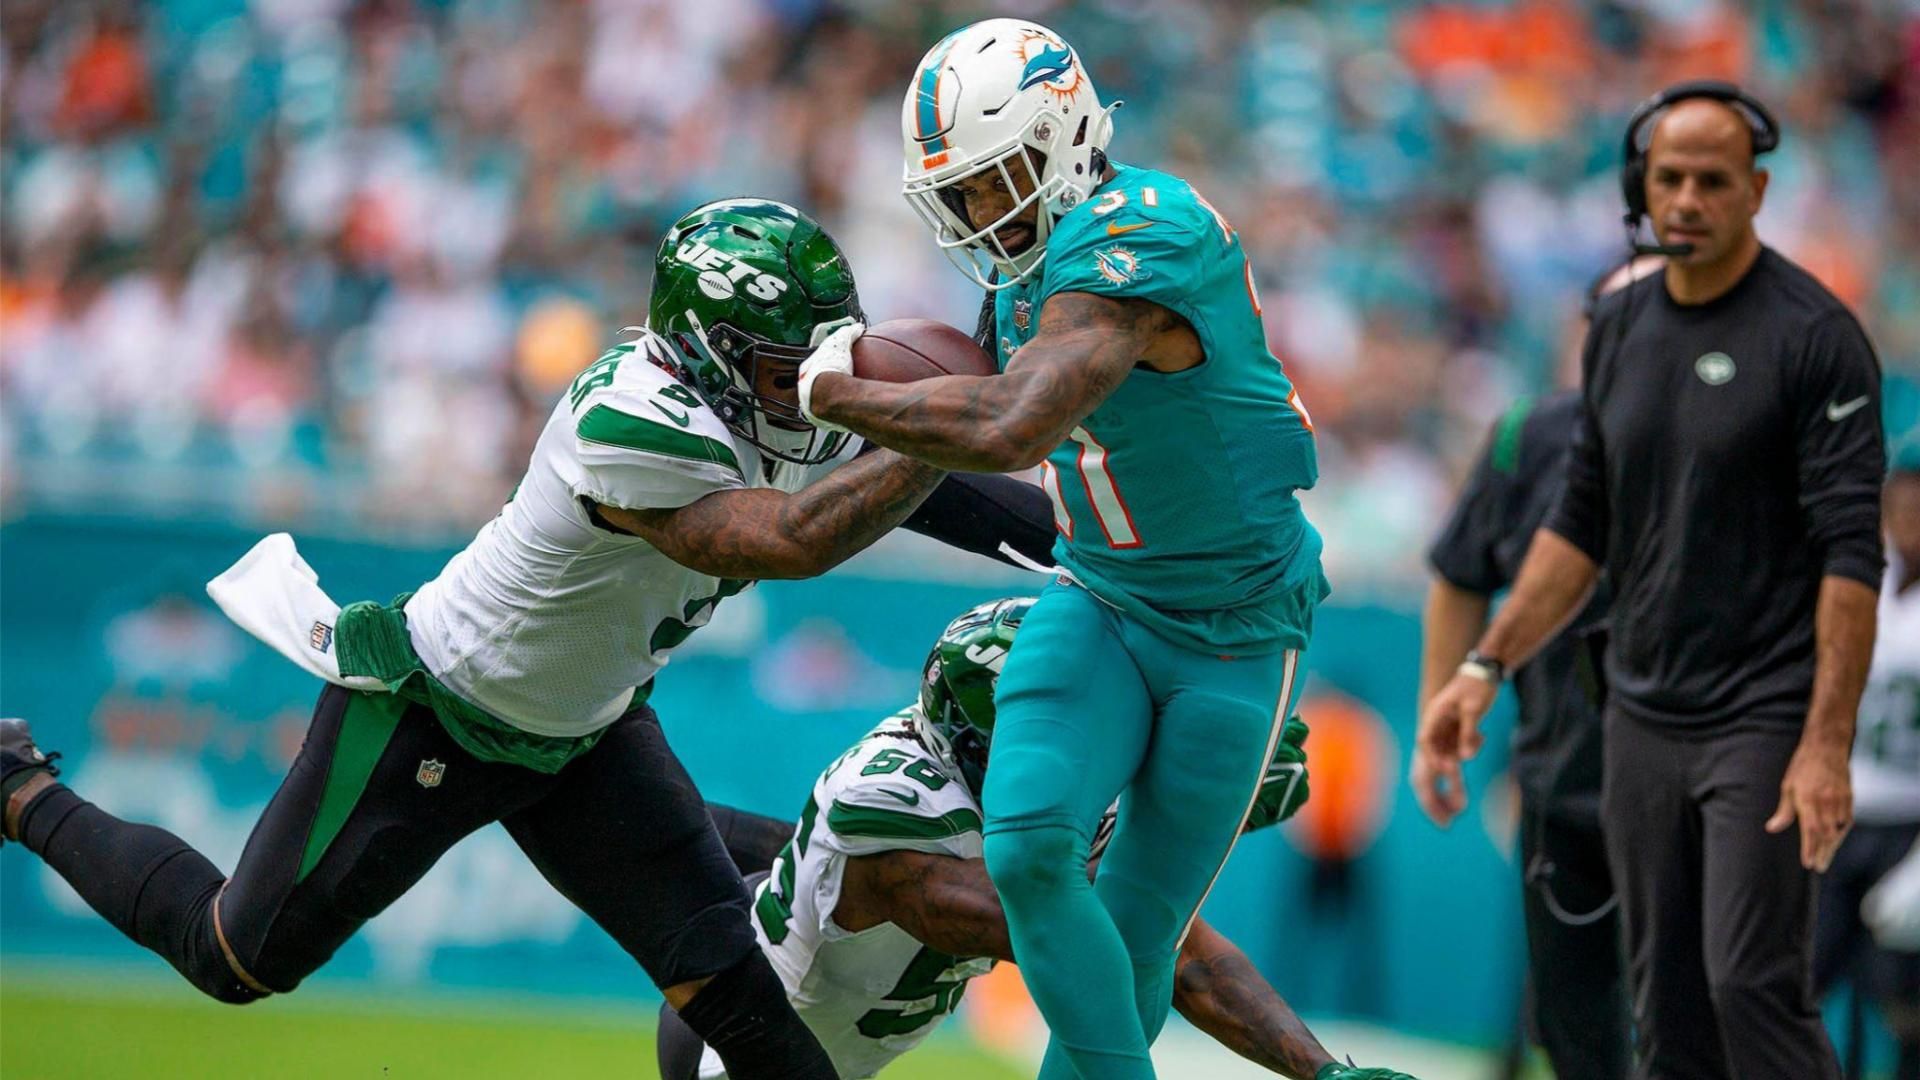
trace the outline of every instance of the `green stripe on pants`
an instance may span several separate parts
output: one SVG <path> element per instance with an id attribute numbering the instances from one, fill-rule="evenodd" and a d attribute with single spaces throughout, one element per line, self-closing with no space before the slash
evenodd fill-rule
<path id="1" fill-rule="evenodd" d="M 295 884 L 304 880 L 320 860 L 349 817 L 409 703 L 396 694 L 352 691 L 341 720 L 320 801 L 306 843 Z"/>

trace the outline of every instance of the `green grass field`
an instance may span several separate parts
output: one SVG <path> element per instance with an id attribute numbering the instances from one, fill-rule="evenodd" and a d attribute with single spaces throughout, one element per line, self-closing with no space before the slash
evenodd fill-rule
<path id="1" fill-rule="evenodd" d="M 130 986 L 8 975 L 0 980 L 0 1074 L 8 1080 L 145 1077 L 427 1078 L 655 1076 L 651 1009 L 641 1003 L 628 1008 L 594 1001 L 574 1008 L 548 997 L 524 1008 L 495 998 L 482 1002 L 400 998 L 357 999 L 324 990 L 240 1008 L 219 1006 L 185 990 L 139 981 Z M 1013 1080 L 1021 1074 L 954 1041 L 936 1039 L 885 1073 L 886 1080 Z"/>

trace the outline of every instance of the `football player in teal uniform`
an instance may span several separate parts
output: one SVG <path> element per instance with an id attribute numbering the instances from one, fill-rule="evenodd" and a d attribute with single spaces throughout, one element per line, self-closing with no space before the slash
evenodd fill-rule
<path id="1" fill-rule="evenodd" d="M 1034 599 L 1019 596 L 981 604 L 952 620 L 929 653 L 917 700 L 879 724 L 830 764 L 813 785 L 795 823 L 717 805 L 709 806 L 719 831 L 755 893 L 754 922 L 759 941 L 783 980 L 791 1003 L 827 1050 L 842 1080 L 873 1077 L 922 1043 L 958 1006 L 970 979 L 1013 957 L 1000 902 L 981 859 L 981 796 L 995 724 L 994 687 Z M 1198 918 L 1179 951 L 1173 1006 L 1199 1029 L 1242 1056 L 1292 1080 L 1417 1080 L 1396 1069 L 1339 1064 L 1238 948 Z M 1243 830 L 1250 833 L 1286 820 L 1309 798 L 1304 722 L 1290 719 Z M 657 1038 L 661 1080 L 725 1080 L 724 1064 L 663 1004 Z M 1097 859 L 1112 829 L 1113 811 L 1103 817 L 1092 848 Z"/>
<path id="2" fill-rule="evenodd" d="M 993 294 L 999 375 L 889 384 L 851 376 L 852 325 L 826 337 L 801 370 L 800 400 L 806 417 L 951 470 L 1012 471 L 1038 466 L 1056 514 L 1058 575 L 1031 612 L 997 689 L 998 721 L 985 793 L 985 854 L 1026 980 L 1053 1033 L 1045 1080 L 1152 1077 L 1148 1048 L 1167 1018 L 1176 949 L 1228 857 L 1301 684 L 1299 659 L 1327 585 L 1320 567 L 1320 540 L 1295 498 L 1318 474 L 1310 419 L 1266 341 L 1252 275 L 1235 229 L 1181 178 L 1107 159 L 1111 108 L 1102 108 L 1079 56 L 1051 30 L 1023 20 L 991 19 L 949 34 L 924 57 L 905 98 L 906 195 L 956 263 Z M 1118 829 L 1094 884 L 1083 874 L 1094 825 L 1120 795 Z"/>

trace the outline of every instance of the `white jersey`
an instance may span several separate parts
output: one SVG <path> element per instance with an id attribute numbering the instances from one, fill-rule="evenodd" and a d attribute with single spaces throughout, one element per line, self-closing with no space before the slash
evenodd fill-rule
<path id="1" fill-rule="evenodd" d="M 993 959 L 956 957 L 925 946 L 891 921 L 854 933 L 834 922 L 847 858 L 907 849 L 965 859 L 982 858 L 982 816 L 978 800 L 962 781 L 958 765 L 916 739 L 917 703 L 882 722 L 839 758 L 816 781 L 790 840 L 755 893 L 753 924 L 761 946 L 783 981 L 790 1003 L 823 1046 L 842 1080 L 870 1077 L 926 1039 L 958 1005 L 968 980 L 991 969 Z M 1105 850 L 1115 826 L 1115 810 L 1110 808 L 1098 824 L 1089 852 L 1096 857 Z M 724 1065 L 709 1047 L 701 1060 L 699 1080 L 725 1080 Z"/>
<path id="2" fill-rule="evenodd" d="M 895 850 L 913 850 L 967 859 L 982 857 L 981 808 L 954 765 L 913 737 L 911 724 L 915 706 L 881 723 L 818 777 L 791 840 L 756 893 L 753 922 L 762 947 L 781 978 L 795 1010 L 820 1041 L 842 1079 L 869 1077 L 921 1042 L 954 1010 L 969 979 L 992 968 L 991 958 L 955 958 L 924 945 L 893 923 L 884 923 L 856 933 L 844 930 L 833 920 L 847 858 Z M 702 1060 L 700 1077 L 710 1080 L 726 1075 L 718 1057 L 709 1049 Z"/>
<path id="3" fill-rule="evenodd" d="M 627 509 L 678 508 L 717 491 L 762 486 L 794 492 L 853 453 L 852 439 L 835 461 L 811 468 L 765 458 L 662 366 L 670 354 L 661 338 L 643 329 L 638 338 L 617 346 L 579 376 L 553 411 L 535 446 L 527 472 L 501 513 L 408 602 L 405 610 L 411 642 L 426 667 L 455 693 L 506 722 L 538 735 L 572 737 L 603 729 L 628 708 L 636 689 L 648 683 L 680 642 L 710 619 L 718 602 L 747 588 L 752 582 L 718 578 L 683 567 L 638 538 L 594 525 L 581 500 Z"/>
<path id="4" fill-rule="evenodd" d="M 1920 584 L 1898 593 L 1894 590 L 1903 570 L 1891 556 L 1879 600 L 1877 636 L 1867 686 L 1860 707 L 1852 758 L 1852 777 L 1857 822 L 1902 825 L 1920 821 Z"/>

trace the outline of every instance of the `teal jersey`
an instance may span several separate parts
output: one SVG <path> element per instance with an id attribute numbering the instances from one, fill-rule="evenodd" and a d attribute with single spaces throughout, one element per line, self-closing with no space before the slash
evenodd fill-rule
<path id="1" fill-rule="evenodd" d="M 997 362 L 1002 369 L 1037 330 L 1045 303 L 1058 293 L 1077 292 L 1150 300 L 1182 316 L 1197 334 L 1206 358 L 1199 366 L 1172 374 L 1139 367 L 1052 452 L 1042 470 L 1060 534 L 1054 553 L 1061 566 L 1092 592 L 1178 642 L 1214 653 L 1305 647 L 1312 609 L 1329 591 L 1320 568 L 1321 540 L 1294 496 L 1318 479 L 1312 425 L 1277 357 L 1268 349 L 1250 269 L 1236 232 L 1185 181 L 1164 172 L 1115 165 L 1116 175 L 1054 225 L 1043 266 L 1029 280 L 996 293 Z"/>

